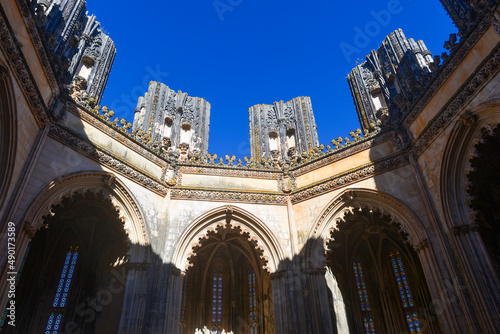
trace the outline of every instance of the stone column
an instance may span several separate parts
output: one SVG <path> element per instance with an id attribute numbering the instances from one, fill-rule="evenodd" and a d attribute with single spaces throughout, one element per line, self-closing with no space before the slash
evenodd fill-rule
<path id="1" fill-rule="evenodd" d="M 180 143 L 181 125 L 182 109 L 178 108 L 175 112 L 175 114 L 172 126 L 171 139 L 171 146 L 175 146 L 176 149 L 179 149 Z"/>
<path id="2" fill-rule="evenodd" d="M 455 317 L 455 312 L 458 304 L 463 301 L 463 297 L 461 293 L 457 294 L 457 290 L 449 291 L 448 279 L 442 273 L 436 260 L 434 252 L 429 247 L 430 242 L 426 239 L 413 247 L 419 256 L 422 269 L 426 278 L 431 296 L 432 301 L 422 309 L 416 311 L 420 313 L 425 310 L 431 317 L 434 316 L 434 321 L 430 325 L 429 333 L 439 333 L 446 331 L 461 333 L 460 327 L 460 323 L 449 321 Z M 466 315 L 464 321 L 469 329 L 473 327 L 470 320 Z"/>
<path id="3" fill-rule="evenodd" d="M 176 268 L 172 268 L 169 277 L 167 289 L 166 312 L 165 316 L 164 329 L 164 333 L 170 333 L 174 334 L 178 333 L 180 326 L 180 314 L 182 299 L 182 294 L 184 274 L 182 274 L 180 270 Z"/>
<path id="4" fill-rule="evenodd" d="M 143 323 L 146 306 L 146 301 L 148 280 L 147 263 L 127 263 L 127 272 L 125 292 L 119 329 L 119 333 L 136 333 L 138 334 L 143 332 Z"/>
<path id="5" fill-rule="evenodd" d="M 498 305 L 498 299 L 500 298 L 498 277 L 479 232 L 479 225 L 476 223 L 452 227 L 452 232 L 458 245 L 457 250 L 461 259 L 463 269 L 465 273 L 466 280 L 476 311 L 476 316 L 480 326 L 479 332 L 494 332 L 500 328 L 500 309 Z"/>
<path id="6" fill-rule="evenodd" d="M 311 326 L 314 333 L 334 333 L 332 322 L 328 297 L 328 289 L 325 276 L 326 272 L 326 268 L 311 268 L 308 273 L 309 285 L 309 305 L 312 318 Z"/>
<path id="7" fill-rule="evenodd" d="M 270 275 L 272 282 L 273 304 L 274 312 L 275 334 L 281 334 L 290 333 L 292 327 L 288 320 L 288 315 L 291 310 L 287 310 L 287 302 L 285 284 L 284 280 L 285 276 L 285 271 L 278 271 Z"/>

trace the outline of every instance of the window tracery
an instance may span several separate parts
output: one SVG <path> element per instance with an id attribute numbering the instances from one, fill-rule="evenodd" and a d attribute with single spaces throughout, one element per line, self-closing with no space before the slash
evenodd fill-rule
<path id="1" fill-rule="evenodd" d="M 370 304 L 368 296 L 362 267 L 361 262 L 359 257 L 355 257 L 353 260 L 353 267 L 356 284 L 357 289 L 362 311 L 364 328 L 366 333 L 369 334 L 375 333 L 374 318 Z"/>
<path id="2" fill-rule="evenodd" d="M 256 291 L 256 286 L 255 271 L 251 267 L 248 272 L 248 277 L 249 299 L 249 314 L 250 334 L 258 334 L 257 319 L 257 314 Z"/>
<path id="3" fill-rule="evenodd" d="M 406 237 L 399 229 L 399 223 L 391 222 L 390 217 L 379 211 L 362 209 L 358 212 L 344 214 L 344 219 L 331 234 L 331 240 L 329 244 L 328 263 L 342 293 L 349 297 L 354 304 L 347 303 L 344 313 L 339 316 L 336 308 L 331 311 L 338 326 L 344 326 L 343 320 L 345 318 L 350 331 L 364 333 L 396 332 L 421 333 L 423 321 L 438 333 L 439 329 L 437 321 L 428 318 L 426 313 L 419 314 L 418 310 L 431 302 L 423 271 L 416 251 L 405 242 Z"/>
<path id="4" fill-rule="evenodd" d="M 223 280 L 223 271 L 220 265 L 217 265 L 213 270 L 212 293 L 212 334 L 220 334 L 222 331 L 222 302 Z"/>
<path id="5" fill-rule="evenodd" d="M 409 328 L 411 334 L 417 333 L 421 333 L 419 320 L 418 315 L 415 309 L 414 304 L 413 297 L 409 286 L 407 280 L 406 274 L 403 263 L 402 259 L 398 250 L 394 250 L 390 252 L 390 259 L 397 285 L 399 294 L 402 302 L 403 310 Z"/>
<path id="6" fill-rule="evenodd" d="M 66 256 L 54 299 L 45 331 L 45 334 L 58 334 L 67 300 L 69 290 L 74 273 L 78 257 L 78 247 L 75 248 L 71 247 Z"/>

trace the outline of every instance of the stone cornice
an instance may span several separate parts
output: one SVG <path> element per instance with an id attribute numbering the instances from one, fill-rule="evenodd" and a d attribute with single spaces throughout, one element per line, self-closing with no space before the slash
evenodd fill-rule
<path id="1" fill-rule="evenodd" d="M 400 153 L 377 162 L 364 165 L 354 170 L 340 174 L 295 191 L 290 196 L 283 194 L 272 194 L 261 192 L 253 192 L 210 190 L 206 189 L 178 188 L 172 189 L 171 196 L 172 199 L 180 199 L 237 202 L 266 204 L 285 205 L 290 197 L 292 204 L 295 204 L 346 186 L 402 166 L 408 164 L 408 157 L 406 153 Z"/>
<path id="2" fill-rule="evenodd" d="M 181 174 L 196 174 L 203 175 L 226 176 L 234 177 L 251 178 L 255 178 L 271 180 L 278 180 L 282 172 L 280 171 L 274 171 L 276 172 L 254 170 L 237 168 L 232 168 L 213 166 L 190 166 L 180 165 L 179 172 Z"/>
<path id="3" fill-rule="evenodd" d="M 28 64 L 21 49 L 21 45 L 17 39 L 8 21 L 2 6 L 0 4 L 0 46 L 4 51 L 5 56 L 8 60 L 9 64 L 14 71 L 17 81 L 22 89 L 27 101 L 31 107 L 30 109 L 40 127 L 42 128 L 48 125 L 49 119 L 46 106 L 39 90 L 31 72 Z"/>
<path id="4" fill-rule="evenodd" d="M 136 152 L 145 158 L 163 168 L 167 166 L 167 162 L 154 153 L 132 139 L 127 132 L 120 132 L 119 130 L 112 126 L 104 120 L 97 117 L 96 115 L 89 112 L 84 108 L 76 104 L 71 100 L 67 101 L 68 110 L 76 116 L 90 124 L 96 128 L 127 147 L 128 148 Z"/>
<path id="5" fill-rule="evenodd" d="M 405 118 L 403 122 L 404 126 L 408 128 L 431 100 L 450 76 L 470 52 L 474 46 L 481 38 L 491 25 L 496 21 L 494 17 L 490 16 L 486 16 L 473 32 L 469 35 L 463 43 L 461 42 L 457 50 L 451 54 L 450 59 L 442 65 L 434 77 L 434 79 L 428 87 L 423 95 L 419 98 L 417 103 L 413 106 L 411 110 Z"/>
<path id="6" fill-rule="evenodd" d="M 321 157 L 316 160 L 291 168 L 291 171 L 294 171 L 294 175 L 297 177 L 306 173 L 322 167 L 334 162 L 341 160 L 349 156 L 372 147 L 379 144 L 392 139 L 394 134 L 391 132 L 385 132 L 374 136 L 361 141 L 353 145 L 343 148 L 336 150 L 332 153 Z"/>
<path id="7" fill-rule="evenodd" d="M 414 156 L 419 156 L 433 140 L 445 127 L 467 104 L 482 88 L 500 69 L 500 47 L 498 44 L 486 59 L 485 58 L 481 64 L 448 102 L 430 122 L 417 139 L 412 146 L 411 151 Z"/>
<path id="8" fill-rule="evenodd" d="M 22 14 L 25 24 L 30 36 L 39 58 L 41 64 L 44 69 L 45 74 L 50 86 L 53 91 L 53 96 L 57 96 L 59 94 L 60 90 L 56 77 L 41 37 L 40 36 L 38 29 L 34 20 L 29 6 L 25 0 L 16 0 L 17 3 Z"/>
<path id="9" fill-rule="evenodd" d="M 132 180 L 165 197 L 168 188 L 159 181 L 139 171 L 117 158 L 105 152 L 58 125 L 52 124 L 48 135 L 55 139 Z M 407 163 L 407 158 L 401 154 L 386 159 L 382 161 L 362 166 L 354 170 L 335 176 L 294 192 L 290 198 L 294 204 L 347 185 L 400 166 Z M 286 205 L 290 196 L 278 193 L 251 192 L 224 190 L 198 189 L 177 187 L 172 189 L 171 198 L 178 199 L 236 202 L 281 205 Z M 180 166 L 179 175 L 183 173 L 190 173 L 208 175 L 229 176 L 278 180 L 283 173 L 279 171 L 271 172 L 241 169 L 220 168 L 216 166 Z M 327 162 L 315 161 L 321 166 L 331 162 L 339 160 L 354 153 L 368 148 L 377 143 L 391 139 L 392 133 L 386 133 L 377 138 L 350 147 L 326 158 Z M 85 111 L 74 108 L 73 113 L 115 138 L 119 137 L 133 145 L 140 151 L 141 147 L 99 119 Z M 311 164 L 311 170 L 319 167 L 315 164 Z"/>
<path id="10" fill-rule="evenodd" d="M 178 199 L 197 200 L 210 201 L 235 202 L 280 205 L 287 205 L 288 199 L 288 195 L 278 194 L 274 194 L 253 192 L 230 191 L 193 189 L 173 188 L 171 194 L 171 199 Z"/>
<path id="11" fill-rule="evenodd" d="M 117 158 L 112 156 L 108 153 L 97 148 L 93 145 L 70 132 L 68 129 L 63 129 L 60 125 L 51 124 L 49 130 L 49 136 L 57 140 L 65 145 L 105 166 L 150 190 L 160 195 L 165 196 L 168 188 L 160 183 L 159 181 L 128 165 Z"/>
<path id="12" fill-rule="evenodd" d="M 332 191 L 374 176 L 375 175 L 394 169 L 407 164 L 408 162 L 408 157 L 406 153 L 399 153 L 401 154 L 391 156 L 381 161 L 364 165 L 352 171 L 339 174 L 306 187 L 294 191 L 291 195 L 291 202 L 294 204 Z"/>

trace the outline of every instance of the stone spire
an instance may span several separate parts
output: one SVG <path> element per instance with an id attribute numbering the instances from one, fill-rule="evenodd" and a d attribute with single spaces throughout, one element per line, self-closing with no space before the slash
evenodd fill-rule
<path id="1" fill-rule="evenodd" d="M 188 94 L 180 91 L 176 93 L 163 83 L 151 81 L 149 85 L 149 89 L 143 97 L 139 97 L 135 113 L 132 131 L 141 131 L 148 134 L 153 140 L 161 144 L 168 152 L 180 154 L 181 160 L 186 160 L 188 152 L 206 155 L 208 147 L 210 109 L 210 103 L 201 98 L 188 96 Z"/>
<path id="2" fill-rule="evenodd" d="M 257 161 L 271 158 L 276 161 L 289 159 L 308 151 L 310 149 L 319 145 L 316 125 L 314 117 L 310 97 L 298 97 L 285 103 L 282 101 L 276 102 L 272 105 L 261 104 L 252 106 L 249 110 L 251 156 Z"/>
<path id="3" fill-rule="evenodd" d="M 32 2 L 39 27 L 48 47 L 55 64 L 55 69 L 59 79 L 64 84 L 70 84 L 72 97 L 90 96 L 95 98 L 95 103 L 99 104 L 113 64 L 116 53 L 114 42 L 102 30 L 99 23 L 93 15 L 89 16 L 86 10 L 86 2 L 82 0 L 38 0 Z"/>
<path id="4" fill-rule="evenodd" d="M 390 121 L 395 122 L 403 116 L 412 102 L 417 98 L 421 90 L 427 83 L 431 70 L 429 64 L 433 62 L 432 56 L 422 40 L 416 42 L 412 38 L 407 39 L 402 30 L 398 29 L 387 36 L 378 50 L 372 50 L 363 63 L 356 66 L 347 77 L 348 81 L 360 123 L 363 130 L 367 130 Z"/>

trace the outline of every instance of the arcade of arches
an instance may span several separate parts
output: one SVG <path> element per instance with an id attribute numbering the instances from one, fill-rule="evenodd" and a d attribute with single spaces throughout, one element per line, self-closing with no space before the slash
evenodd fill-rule
<path id="1" fill-rule="evenodd" d="M 329 126 L 328 122 L 317 128 L 309 96 L 250 108 L 251 158 L 208 154 L 210 102 L 169 88 L 166 83 L 151 81 L 144 95 L 139 98 L 133 125 L 99 104 L 115 55 L 115 45 L 94 16 L 88 16 L 85 0 L 1 0 L 0 11 L 0 333 L 86 333 L 248 334 L 441 333 L 500 333 L 500 9 L 498 0 L 440 0 L 460 31 L 446 42 L 446 53 L 434 59 L 423 43 L 405 37 L 399 28 L 351 72 L 349 82 L 362 127 L 332 141 L 330 146 L 319 145 L 317 131 Z"/>

